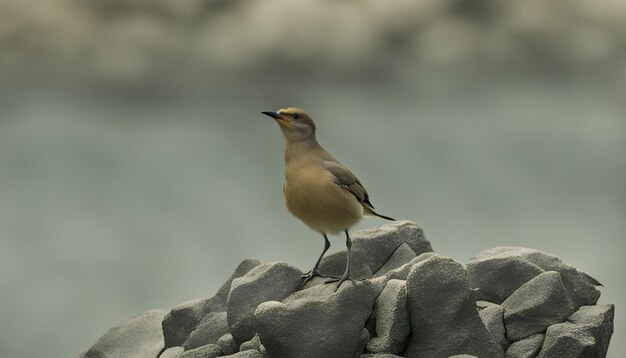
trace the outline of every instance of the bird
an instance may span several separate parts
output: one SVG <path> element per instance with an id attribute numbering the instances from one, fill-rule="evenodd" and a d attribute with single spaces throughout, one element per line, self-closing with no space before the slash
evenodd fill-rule
<path id="1" fill-rule="evenodd" d="M 294 107 L 286 107 L 276 111 L 265 111 L 261 113 L 274 119 L 282 131 L 285 141 L 284 151 L 285 179 L 283 189 L 284 199 L 288 211 L 313 230 L 321 234 L 324 239 L 324 248 L 312 269 L 301 276 L 300 289 L 315 276 L 326 278 L 325 284 L 337 282 L 336 290 L 347 280 L 356 285 L 351 275 L 350 256 L 352 241 L 349 234 L 349 229 L 360 221 L 365 216 L 375 216 L 388 220 L 395 221 L 390 217 L 377 213 L 370 201 L 369 195 L 362 183 L 352 172 L 319 144 L 316 137 L 316 126 L 310 115 L 302 109 Z M 318 266 L 330 246 L 327 234 L 340 234 L 345 232 L 347 253 L 345 270 L 342 276 L 328 276 L 321 273 Z"/>

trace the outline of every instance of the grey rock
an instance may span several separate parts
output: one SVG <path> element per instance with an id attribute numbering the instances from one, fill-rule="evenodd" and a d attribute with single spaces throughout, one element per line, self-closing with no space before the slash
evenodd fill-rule
<path id="1" fill-rule="evenodd" d="M 246 259 L 239 264 L 236 268 L 233 273 L 229 278 L 220 288 L 216 294 L 215 297 L 219 304 L 226 308 L 227 301 L 230 291 L 232 283 L 234 280 L 245 275 L 257 266 L 261 265 L 260 261 L 253 259 Z"/>
<path id="2" fill-rule="evenodd" d="M 221 358 L 264 358 L 263 354 L 258 351 L 254 350 L 247 350 L 247 351 L 236 353 L 232 355 L 224 356 Z"/>
<path id="3" fill-rule="evenodd" d="M 545 271 L 556 271 L 560 273 L 563 284 L 567 290 L 576 308 L 582 305 L 592 305 L 596 303 L 600 295 L 600 291 L 595 286 L 602 286 L 598 281 L 585 273 L 564 262 L 556 256 L 548 254 L 539 250 L 517 247 L 496 247 L 496 248 L 485 250 L 470 262 L 486 260 L 490 258 L 502 258 L 525 261 L 526 265 L 531 264 L 536 266 Z M 521 279 L 514 277 L 509 277 L 508 280 L 512 280 L 516 282 L 521 282 Z M 470 269 L 470 263 L 468 263 L 468 272 Z M 493 283 L 498 285 L 498 280 Z M 500 283 L 504 284 L 504 280 Z"/>
<path id="4" fill-rule="evenodd" d="M 353 241 L 352 250 L 352 273 L 354 277 L 361 278 L 370 278 L 374 272 L 378 271 L 390 258 L 396 250 L 405 242 L 416 255 L 432 251 L 431 245 L 424 235 L 422 228 L 410 221 L 396 221 L 379 227 L 356 232 L 352 236 Z M 344 251 L 325 257 L 320 264 L 320 270 L 324 273 L 330 275 L 338 275 L 342 274 L 345 267 L 345 262 L 346 252 Z"/>
<path id="5" fill-rule="evenodd" d="M 221 348 L 223 354 L 226 355 L 230 355 L 236 353 L 239 346 L 230 333 L 229 333 L 222 336 L 218 339 L 217 343 Z"/>
<path id="6" fill-rule="evenodd" d="M 183 345 L 184 349 L 187 350 L 199 347 L 207 344 L 216 343 L 220 337 L 229 332 L 226 312 L 210 312 L 205 315 L 196 328 L 190 335 Z"/>
<path id="7" fill-rule="evenodd" d="M 412 327 L 412 337 L 403 355 L 408 358 L 448 357 L 457 354 L 469 354 L 485 357 L 495 358 L 505 356 L 502 348 L 494 340 L 480 318 L 470 291 L 467 274 L 463 266 L 451 259 L 435 255 L 414 265 L 407 279 L 408 308 Z"/>
<path id="8" fill-rule="evenodd" d="M 544 344 L 538 356 L 540 358 L 563 357 L 573 358 L 594 357 L 606 357 L 611 336 L 613 332 L 614 309 L 614 305 L 599 305 L 597 306 L 583 306 L 569 318 L 567 322 L 551 325 L 546 331 Z"/>
<path id="9" fill-rule="evenodd" d="M 402 243 L 394 252 L 392 255 L 378 271 L 376 271 L 373 277 L 379 277 L 384 275 L 390 271 L 395 269 L 409 262 L 417 256 L 407 243 Z"/>
<path id="10" fill-rule="evenodd" d="M 351 251 L 351 273 L 353 278 L 360 279 L 367 279 L 373 277 L 373 272 L 367 261 L 363 258 L 367 255 L 362 249 L 355 249 L 355 241 L 353 238 L 353 245 Z M 319 271 L 326 275 L 334 275 L 336 276 L 344 274 L 347 255 L 347 251 L 341 251 L 325 257 L 324 257 L 319 266 Z M 320 279 L 306 285 L 305 288 L 311 287 L 317 284 L 323 283 L 326 279 Z"/>
<path id="11" fill-rule="evenodd" d="M 504 323 L 504 309 L 501 305 L 493 304 L 479 311 L 479 315 L 488 330 L 495 341 L 498 343 L 506 350 L 509 344 L 506 338 L 506 331 Z"/>
<path id="12" fill-rule="evenodd" d="M 456 355 L 448 357 L 449 358 L 479 358 L 477 357 L 472 355 L 464 354 L 459 354 L 461 355 Z"/>
<path id="13" fill-rule="evenodd" d="M 221 350 L 219 346 L 215 344 L 209 344 L 189 350 L 185 351 L 179 358 L 216 358 L 221 356 Z"/>
<path id="14" fill-rule="evenodd" d="M 177 306 L 169 312 L 163 321 L 162 326 L 165 343 L 165 347 L 182 346 L 188 338 L 191 333 L 195 330 L 202 319 L 206 315 L 210 312 L 225 311 L 228 293 L 230 289 L 231 283 L 234 279 L 243 275 L 261 263 L 257 260 L 247 259 L 240 263 L 231 276 L 222 286 L 214 297 L 189 301 Z"/>
<path id="15" fill-rule="evenodd" d="M 252 339 L 241 344 L 240 347 L 239 351 L 254 350 L 260 351 L 261 342 L 260 341 L 259 335 L 257 333 Z"/>
<path id="16" fill-rule="evenodd" d="M 530 280 L 540 274 L 544 272 L 544 270 L 521 257 L 505 255 L 496 255 L 492 256 L 478 257 L 467 262 L 467 270 L 470 281 L 470 287 L 475 290 L 475 299 L 501 303 L 517 289 Z"/>
<path id="17" fill-rule="evenodd" d="M 406 290 L 406 281 L 393 279 L 389 281 L 376 300 L 375 311 L 375 317 L 377 337 L 372 338 L 368 343 L 367 348 L 368 352 L 375 353 L 382 353 L 397 354 L 403 350 L 411 330 L 409 319 L 409 315 L 406 306 L 407 293 Z"/>
<path id="18" fill-rule="evenodd" d="M 335 292 L 335 285 L 319 285 L 293 294 L 283 302 L 266 302 L 258 306 L 255 314 L 258 332 L 264 347 L 271 357 L 307 358 L 331 357 L 336 358 L 352 358 L 357 349 L 362 336 L 365 323 L 372 311 L 375 300 L 379 293 L 379 288 L 371 282 L 367 281 L 355 284 L 345 283 Z"/>
<path id="19" fill-rule="evenodd" d="M 172 347 L 167 349 L 160 354 L 159 358 L 179 358 L 182 354 L 184 352 L 184 348 L 179 346 L 180 347 Z"/>
<path id="20" fill-rule="evenodd" d="M 206 298 L 189 301 L 181 304 L 172 309 L 165 317 L 162 323 L 162 327 L 166 348 L 177 346 L 182 346 L 192 332 L 205 315 L 212 311 L 218 311 L 224 308 L 213 298 Z"/>
<path id="21" fill-rule="evenodd" d="M 505 308 L 504 319 L 507 332 L 507 338 L 511 341 L 516 341 L 527 337 L 533 334 L 543 332 L 548 326 L 563 321 L 575 311 L 574 306 L 561 280 L 560 274 L 555 271 L 548 271 L 537 276 L 522 286 L 501 304 Z"/>
<path id="22" fill-rule="evenodd" d="M 281 301 L 297 290 L 300 283 L 302 272 L 296 268 L 284 263 L 271 263 L 257 266 L 242 277 L 233 280 L 227 303 L 227 318 L 230 331 L 233 336 L 236 340 L 245 341 L 249 340 L 255 335 L 254 324 L 254 312 L 256 308 L 260 303 L 268 301 Z"/>
<path id="23" fill-rule="evenodd" d="M 544 334 L 539 333 L 515 342 L 510 345 L 506 352 L 505 357 L 508 358 L 535 358 L 539 352 L 543 344 L 544 340 Z"/>
<path id="24" fill-rule="evenodd" d="M 500 306 L 497 304 L 492 302 L 479 300 L 477 301 L 476 302 L 476 306 L 479 311 L 488 307 L 495 306 L 493 305 Z"/>
<path id="25" fill-rule="evenodd" d="M 369 331 L 365 328 L 363 328 L 362 331 L 361 336 L 357 345 L 357 347 L 353 355 L 353 358 L 359 358 L 364 351 L 367 345 L 370 338 L 370 336 Z"/>
<path id="26" fill-rule="evenodd" d="M 437 254 L 433 252 L 427 252 L 419 255 L 407 263 L 401 266 L 386 273 L 384 277 L 389 279 L 393 279 L 406 280 L 412 267 L 416 264 L 427 259 L 432 256 Z"/>
<path id="27" fill-rule="evenodd" d="M 150 310 L 135 316 L 124 322 L 110 329 L 88 350 L 84 354 L 84 358 L 115 358 L 119 357 L 132 358 L 152 358 L 157 357 L 164 347 L 164 342 L 161 327 L 161 321 L 168 311 L 158 310 Z"/>
<path id="28" fill-rule="evenodd" d="M 359 357 L 361 358 L 403 358 L 401 357 L 396 355 L 388 354 L 364 354 Z"/>

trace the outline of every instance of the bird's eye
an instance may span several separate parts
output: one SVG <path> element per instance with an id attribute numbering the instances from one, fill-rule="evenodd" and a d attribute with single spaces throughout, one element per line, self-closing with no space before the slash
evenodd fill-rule
<path id="1" fill-rule="evenodd" d="M 298 120 L 300 119 L 299 115 L 297 114 L 293 114 L 293 119 L 297 121 Z"/>

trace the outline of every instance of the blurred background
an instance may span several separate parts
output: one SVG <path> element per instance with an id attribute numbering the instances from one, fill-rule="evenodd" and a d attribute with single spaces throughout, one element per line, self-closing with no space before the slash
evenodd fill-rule
<path id="1" fill-rule="evenodd" d="M 624 307 L 626 260 L 626 3 L 621 0 L 578 2 L 559 0 L 359 0 L 263 0 L 56 0 L 0 0 L 0 341 L 1 357 L 69 357 L 89 347 L 109 328 L 135 314 L 153 308 L 169 308 L 188 300 L 212 295 L 241 260 L 286 261 L 308 271 L 324 241 L 287 212 L 282 202 L 282 135 L 275 124 L 259 112 L 290 105 L 305 108 L 318 123 L 318 140 L 362 179 L 380 213 L 420 223 L 436 251 L 463 262 L 487 248 L 505 244 L 537 248 L 556 255 L 605 284 L 600 302 L 617 304 L 616 329 L 609 356 L 618 358 L 626 352 Z M 367 219 L 358 228 L 383 224 L 383 220 Z M 331 250 L 343 250 L 343 239 L 336 237 Z"/>

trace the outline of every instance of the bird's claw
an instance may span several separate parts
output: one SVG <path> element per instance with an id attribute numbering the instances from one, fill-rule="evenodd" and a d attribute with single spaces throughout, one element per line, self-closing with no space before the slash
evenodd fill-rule
<path id="1" fill-rule="evenodd" d="M 341 276 L 328 276 L 329 279 L 324 282 L 326 284 L 337 282 L 339 282 L 338 283 L 335 290 L 338 290 L 342 283 L 348 280 L 350 280 L 354 286 L 356 286 L 356 282 L 354 281 L 365 281 L 362 279 L 353 279 L 350 274 L 345 274 Z"/>
<path id="2" fill-rule="evenodd" d="M 307 282 L 311 280 L 314 277 L 318 276 L 323 278 L 327 278 L 329 277 L 323 274 L 318 270 L 316 269 L 309 271 L 301 276 L 302 281 L 299 287 L 299 290 L 301 290 Z"/>

